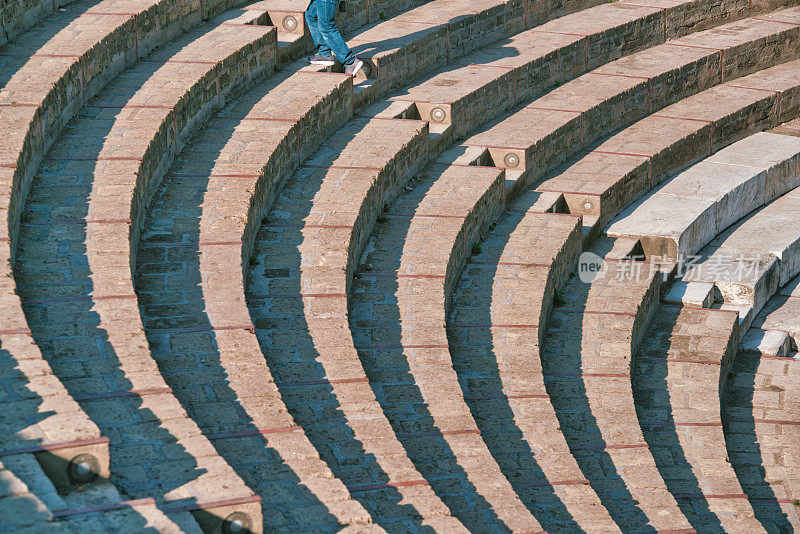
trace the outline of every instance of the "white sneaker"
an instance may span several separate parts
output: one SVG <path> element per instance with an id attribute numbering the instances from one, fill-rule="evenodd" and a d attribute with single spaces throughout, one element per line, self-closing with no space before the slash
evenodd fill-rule
<path id="1" fill-rule="evenodd" d="M 356 58 L 354 62 L 349 65 L 345 65 L 345 73 L 351 76 L 355 77 L 358 72 L 362 70 L 364 66 L 364 62 L 360 59 Z"/>
<path id="2" fill-rule="evenodd" d="M 335 60 L 333 56 L 314 55 L 308 58 L 309 63 L 316 65 L 331 66 L 335 65 Z"/>

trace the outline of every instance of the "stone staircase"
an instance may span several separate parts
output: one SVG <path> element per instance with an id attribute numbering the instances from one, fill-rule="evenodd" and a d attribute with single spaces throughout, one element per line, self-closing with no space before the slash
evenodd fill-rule
<path id="1" fill-rule="evenodd" d="M 37 0 L 16 0 L 0 8 L 0 113 L 6 133 L 0 170 L 3 265 L 0 336 L 0 504 L 4 531 L 312 532 L 788 532 L 800 527 L 796 397 L 795 213 L 800 99 L 800 10 L 792 3 L 691 0 L 632 2 L 497 0 L 351 0 L 337 16 L 348 42 L 369 68 L 356 79 L 304 62 L 311 43 L 303 24 L 304 0 Z M 730 252 L 775 258 L 746 280 L 697 278 L 700 267 Z M 694 271 L 680 269 L 678 252 L 702 256 Z"/>

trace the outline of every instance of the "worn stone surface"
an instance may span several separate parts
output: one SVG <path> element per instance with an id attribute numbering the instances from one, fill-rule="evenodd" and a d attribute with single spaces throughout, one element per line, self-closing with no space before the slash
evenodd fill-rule
<path id="1" fill-rule="evenodd" d="M 726 531 L 764 531 L 764 527 L 756 517 L 729 459 L 720 416 L 720 392 L 724 387 L 738 343 L 736 314 L 719 310 L 695 309 L 670 305 L 661 307 L 649 329 L 641 350 L 635 361 L 632 379 L 640 422 L 662 476 L 696 530 L 720 528 Z"/>
<path id="2" fill-rule="evenodd" d="M 647 255 L 664 256 L 674 259 L 693 255 L 733 222 L 763 204 L 767 171 L 758 167 L 718 164 L 707 159 L 676 176 L 622 213 L 610 226 L 608 231 L 610 235 L 640 237 Z"/>
<path id="3" fill-rule="evenodd" d="M 17 282 L 33 337 L 58 376 L 112 444 L 112 478 L 129 498 L 154 497 L 160 501 L 181 501 L 201 505 L 230 498 L 253 498 L 253 493 L 220 457 L 166 386 L 150 354 L 138 315 L 131 274 L 130 219 L 136 220 L 136 204 L 146 197 L 148 179 L 159 174 L 158 168 L 209 108 L 222 103 L 229 91 L 274 65 L 274 29 L 226 26 L 222 18 L 160 49 L 114 82 L 79 117 L 72 121 L 41 167 L 27 204 L 16 270 Z M 258 527 L 262 525 L 257 502 L 244 505 Z M 209 59 L 208 63 L 191 62 L 200 55 Z"/>
<path id="4" fill-rule="evenodd" d="M 800 524 L 800 509 L 796 505 L 800 489 L 796 472 L 799 464 L 795 446 L 800 419 L 797 407 L 797 383 L 800 371 L 796 350 L 786 350 L 795 347 L 797 336 L 790 326 L 792 320 L 785 322 L 780 319 L 797 317 L 797 299 L 791 295 L 796 284 L 793 282 L 784 287 L 767 304 L 753 324 L 767 330 L 751 329 L 743 340 L 743 345 L 729 374 L 722 407 L 723 420 L 731 461 L 746 492 L 754 499 L 753 504 L 757 517 L 778 529 L 788 530 L 797 529 Z M 786 334 L 795 338 L 788 348 Z"/>

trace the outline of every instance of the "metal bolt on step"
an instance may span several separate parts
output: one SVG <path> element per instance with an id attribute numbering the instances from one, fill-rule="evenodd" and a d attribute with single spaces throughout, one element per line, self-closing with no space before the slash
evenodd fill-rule
<path id="1" fill-rule="evenodd" d="M 92 455 L 88 454 L 81 454 L 74 457 L 67 466 L 67 474 L 70 481 L 75 484 L 87 484 L 92 482 L 97 478 L 100 471 L 100 467 L 98 459 Z"/>
<path id="2" fill-rule="evenodd" d="M 233 512 L 226 517 L 223 523 L 222 530 L 223 534 L 241 534 L 250 531 L 252 527 L 252 521 L 248 514 L 241 512 Z"/>
<path id="3" fill-rule="evenodd" d="M 430 115 L 432 121 L 437 123 L 441 123 L 445 121 L 447 116 L 445 111 L 442 108 L 436 107 L 431 110 Z"/>
<path id="4" fill-rule="evenodd" d="M 593 208 L 593 204 L 589 201 L 587 200 L 584 204 L 583 206 L 585 210 L 592 210 Z"/>
<path id="5" fill-rule="evenodd" d="M 505 155 L 504 160 L 506 167 L 510 168 L 514 168 L 518 167 L 520 163 L 520 159 L 518 155 L 514 153 L 509 153 Z"/>
<path id="6" fill-rule="evenodd" d="M 295 17 L 291 15 L 287 15 L 283 20 L 282 25 L 284 29 L 291 32 L 295 30 L 298 26 L 298 22 Z"/>

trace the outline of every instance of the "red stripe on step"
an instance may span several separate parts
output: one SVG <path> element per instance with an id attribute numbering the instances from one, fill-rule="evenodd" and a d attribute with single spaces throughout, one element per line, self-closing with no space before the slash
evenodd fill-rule
<path id="1" fill-rule="evenodd" d="M 743 494 L 676 494 L 673 496 L 677 499 L 748 499 L 747 495 Z"/>
<path id="2" fill-rule="evenodd" d="M 354 347 L 358 350 L 389 350 L 420 349 L 449 349 L 449 345 L 376 345 L 372 346 L 362 346 Z"/>
<path id="3" fill-rule="evenodd" d="M 115 398 L 138 397 L 150 395 L 171 394 L 173 390 L 167 386 L 163 388 L 155 388 L 136 390 L 122 391 L 77 395 L 73 398 L 77 401 L 84 401 L 99 400 Z"/>
<path id="4" fill-rule="evenodd" d="M 5 456 L 21 454 L 26 454 L 40 452 L 74 448 L 102 444 L 108 444 L 110 440 L 106 436 L 87 440 L 77 440 L 65 442 L 51 443 L 47 443 L 23 447 L 0 450 L 0 456 Z"/>
<path id="5" fill-rule="evenodd" d="M 593 373 L 577 372 L 573 373 L 569 372 L 543 372 L 542 376 L 555 376 L 571 378 L 591 377 L 600 378 L 625 378 L 629 379 L 631 375 L 624 373 Z"/>
<path id="6" fill-rule="evenodd" d="M 347 489 L 352 492 L 357 492 L 372 491 L 384 489 L 429 485 L 426 480 L 414 480 L 416 481 L 394 482 L 379 484 L 370 484 L 347 486 Z"/>
<path id="7" fill-rule="evenodd" d="M 306 381 L 276 381 L 275 384 L 279 386 L 288 387 L 303 387 L 321 385 L 334 385 L 339 384 L 362 383 L 368 383 L 369 379 L 365 377 L 360 377 L 358 378 L 334 379 L 330 380 L 326 379 Z"/>
<path id="8" fill-rule="evenodd" d="M 800 426 L 800 421 L 777 420 L 761 419 L 756 419 L 752 422 L 760 424 L 772 424 L 782 426 Z M 742 421 L 737 420 L 736 422 L 750 422 L 746 420 L 740 420 Z"/>
<path id="9" fill-rule="evenodd" d="M 653 114 L 652 117 L 664 118 L 678 120 L 684 120 L 696 122 L 700 122 L 708 124 L 713 124 L 713 121 L 702 119 L 683 117 L 672 116 L 657 114 Z"/>
<path id="10" fill-rule="evenodd" d="M 533 29 L 532 31 L 539 33 L 553 34 L 562 35 L 568 35 L 575 36 L 586 37 L 591 34 L 585 34 L 573 33 L 561 32 L 545 30 L 537 29 Z"/>
<path id="11" fill-rule="evenodd" d="M 513 487 L 523 489 L 530 488 L 549 487 L 554 486 L 577 485 L 589 485 L 590 481 L 587 479 L 574 479 L 576 480 L 553 481 L 552 482 L 548 481 L 539 483 L 528 483 L 516 485 Z"/>
<path id="12" fill-rule="evenodd" d="M 643 360 L 667 363 L 678 363 L 697 364 L 719 366 L 722 364 L 719 362 L 713 362 L 697 360 L 688 360 L 672 358 L 668 358 L 648 356 L 639 356 L 638 358 Z"/>
<path id="13" fill-rule="evenodd" d="M 593 150 L 592 153 L 600 154 L 613 155 L 636 157 L 650 158 L 652 156 L 646 154 L 626 153 L 610 151 L 597 150 Z"/>
<path id="14" fill-rule="evenodd" d="M 257 435 L 264 435 L 280 433 L 287 433 L 302 430 L 302 427 L 296 425 L 294 426 L 284 427 L 265 429 L 247 430 L 235 432 L 230 432 L 207 434 L 206 437 L 210 440 L 225 439 L 243 437 L 247 437 Z"/>
<path id="15" fill-rule="evenodd" d="M 445 275 L 427 274 L 397 274 L 396 277 L 399 278 L 422 279 L 441 279 L 445 278 Z"/>
<path id="16" fill-rule="evenodd" d="M 773 356 L 761 355 L 760 357 L 763 359 L 780 360 L 787 361 L 800 362 L 800 360 L 797 359 L 793 357 L 781 356 Z"/>
<path id="17" fill-rule="evenodd" d="M 457 430 L 441 431 L 441 430 L 422 432 L 400 432 L 396 433 L 397 439 L 408 439 L 418 437 L 440 437 L 452 435 L 479 435 L 482 433 L 477 429 L 464 429 L 462 430 Z"/>
<path id="18" fill-rule="evenodd" d="M 63 58 L 78 59 L 81 57 L 77 55 L 67 54 L 40 54 L 36 53 L 38 54 L 34 54 L 30 57 L 56 58 Z"/>
<path id="19" fill-rule="evenodd" d="M 25 302 L 29 304 L 47 304 L 73 302 L 87 302 L 109 300 L 135 299 L 138 297 L 134 294 L 126 295 L 90 296 L 60 297 L 30 299 Z"/>
<path id="20" fill-rule="evenodd" d="M 16 329 L 4 330 L 0 331 L 0 335 L 30 335 L 31 333 L 30 329 L 26 328 L 19 328 L 21 329 Z"/>
<path id="21" fill-rule="evenodd" d="M 616 445 L 599 444 L 597 445 L 585 445 L 569 446 L 570 451 L 577 450 L 625 450 L 630 449 L 649 448 L 649 445 L 645 444 L 636 444 L 626 445 L 622 444 Z"/>
<path id="22" fill-rule="evenodd" d="M 536 106 L 531 105 L 526 107 L 525 109 L 543 110 L 570 113 L 582 114 L 582 111 L 565 109 L 556 108 L 552 108 Z M 497 148 L 503 148 L 502 146 Z"/>
<path id="23" fill-rule="evenodd" d="M 152 498 L 143 498 L 115 503 L 101 504 L 83 508 L 60 510 L 52 512 L 53 517 L 58 518 L 102 512 L 127 508 L 131 508 L 142 505 L 155 505 L 155 500 Z"/>
<path id="24" fill-rule="evenodd" d="M 181 505 L 170 507 L 165 506 L 163 511 L 171 513 L 186 511 L 205 510 L 239 505 L 241 504 L 260 503 L 262 498 L 256 495 L 246 497 L 202 503 L 197 503 Z"/>
<path id="25" fill-rule="evenodd" d="M 649 78 L 640 76 L 628 75 L 612 73 L 594 72 L 590 73 L 588 74 L 590 74 L 606 76 L 619 77 L 637 79 L 645 80 L 649 80 Z"/>
<path id="26" fill-rule="evenodd" d="M 474 265 L 501 266 L 512 266 L 535 267 L 545 267 L 549 268 L 553 265 L 550 263 L 530 263 L 522 262 L 484 261 L 471 260 L 467 263 Z"/>
<path id="27" fill-rule="evenodd" d="M 728 85 L 731 87 L 739 88 L 757 91 L 765 92 L 769 92 L 779 94 L 782 92 L 778 90 L 777 90 L 758 88 L 754 87 L 750 87 L 739 85 Z"/>
<path id="28" fill-rule="evenodd" d="M 50 226 L 72 224 L 131 224 L 131 219 L 110 219 L 106 220 L 84 219 L 68 219 L 66 220 L 34 222 L 26 222 L 22 224 L 25 226 Z"/>
<path id="29" fill-rule="evenodd" d="M 216 65 L 220 62 L 214 61 L 192 60 L 176 60 L 170 59 L 166 60 L 150 59 L 144 58 L 139 61 L 146 63 L 164 63 L 187 64 L 197 64 L 212 65 Z"/>
<path id="30" fill-rule="evenodd" d="M 323 229 L 348 229 L 352 230 L 354 226 L 338 225 L 310 224 L 311 225 L 290 225 L 268 224 L 262 226 L 265 228 L 291 228 L 302 229 L 306 228 Z"/>
<path id="31" fill-rule="evenodd" d="M 798 26 L 798 23 L 794 22 L 780 20 L 774 19 L 770 19 L 758 17 L 751 17 L 751 19 L 761 21 L 778 23 L 788 25 L 794 26 Z"/>
<path id="32" fill-rule="evenodd" d="M 464 396 L 465 400 L 473 401 L 494 400 L 526 400 L 531 399 L 546 400 L 550 399 L 549 395 L 541 394 L 513 395 L 498 394 L 496 395 L 487 395 L 483 396 L 479 395 L 468 395 Z"/>
<path id="33" fill-rule="evenodd" d="M 637 314 L 630 312 L 601 311 L 595 310 L 586 310 L 566 308 L 555 308 L 554 311 L 575 314 L 601 315 L 624 316 L 635 317 Z"/>
<path id="34" fill-rule="evenodd" d="M 196 333 L 218 331 L 245 330 L 254 331 L 254 325 L 244 325 L 238 326 L 197 327 L 193 327 L 160 329 L 146 329 L 146 331 L 153 334 L 191 333 Z"/>
<path id="35" fill-rule="evenodd" d="M 126 13 L 104 12 L 99 12 L 89 11 L 84 14 L 89 15 L 114 16 L 118 16 L 135 17 L 136 14 L 132 13 Z"/>
<path id="36" fill-rule="evenodd" d="M 713 312 L 734 313 L 738 315 L 739 312 L 736 310 L 731 310 L 716 308 L 708 308 L 697 306 L 687 305 L 683 305 L 682 308 L 685 309 L 703 310 L 706 311 Z"/>
<path id="37" fill-rule="evenodd" d="M 160 105 L 137 105 L 133 104 L 113 105 L 109 105 L 91 104 L 86 106 L 87 108 L 106 109 L 122 109 L 126 108 L 143 109 L 174 109 L 174 106 Z"/>
<path id="38" fill-rule="evenodd" d="M 357 170 L 367 170 L 380 171 L 384 169 L 380 167 L 360 166 L 353 166 L 331 165 L 323 165 L 305 164 L 302 166 L 307 168 L 324 169 L 334 169 Z"/>
<path id="39" fill-rule="evenodd" d="M 110 156 L 106 157 L 94 156 L 88 157 L 49 157 L 46 159 L 53 161 L 137 161 L 141 162 L 143 158 L 135 157 L 114 157 Z"/>
<path id="40" fill-rule="evenodd" d="M 239 241 L 231 241 L 227 242 L 200 242 L 197 244 L 199 247 L 222 246 L 241 246 L 243 242 Z"/>
<path id="41" fill-rule="evenodd" d="M 484 324 L 476 323 L 474 324 L 470 323 L 455 323 L 453 324 L 447 325 L 456 328 L 495 328 L 518 329 L 537 329 L 540 327 L 535 324 L 496 324 L 490 323 Z"/>
<path id="42" fill-rule="evenodd" d="M 719 52 L 725 51 L 723 49 L 696 45 L 692 45 L 679 43 L 668 42 L 662 44 L 669 46 L 673 46 L 689 48 L 700 49 L 711 50 Z"/>
<path id="43" fill-rule="evenodd" d="M 170 176 L 177 178 L 260 178 L 260 175 L 242 174 L 223 174 L 183 173 L 171 173 Z"/>

